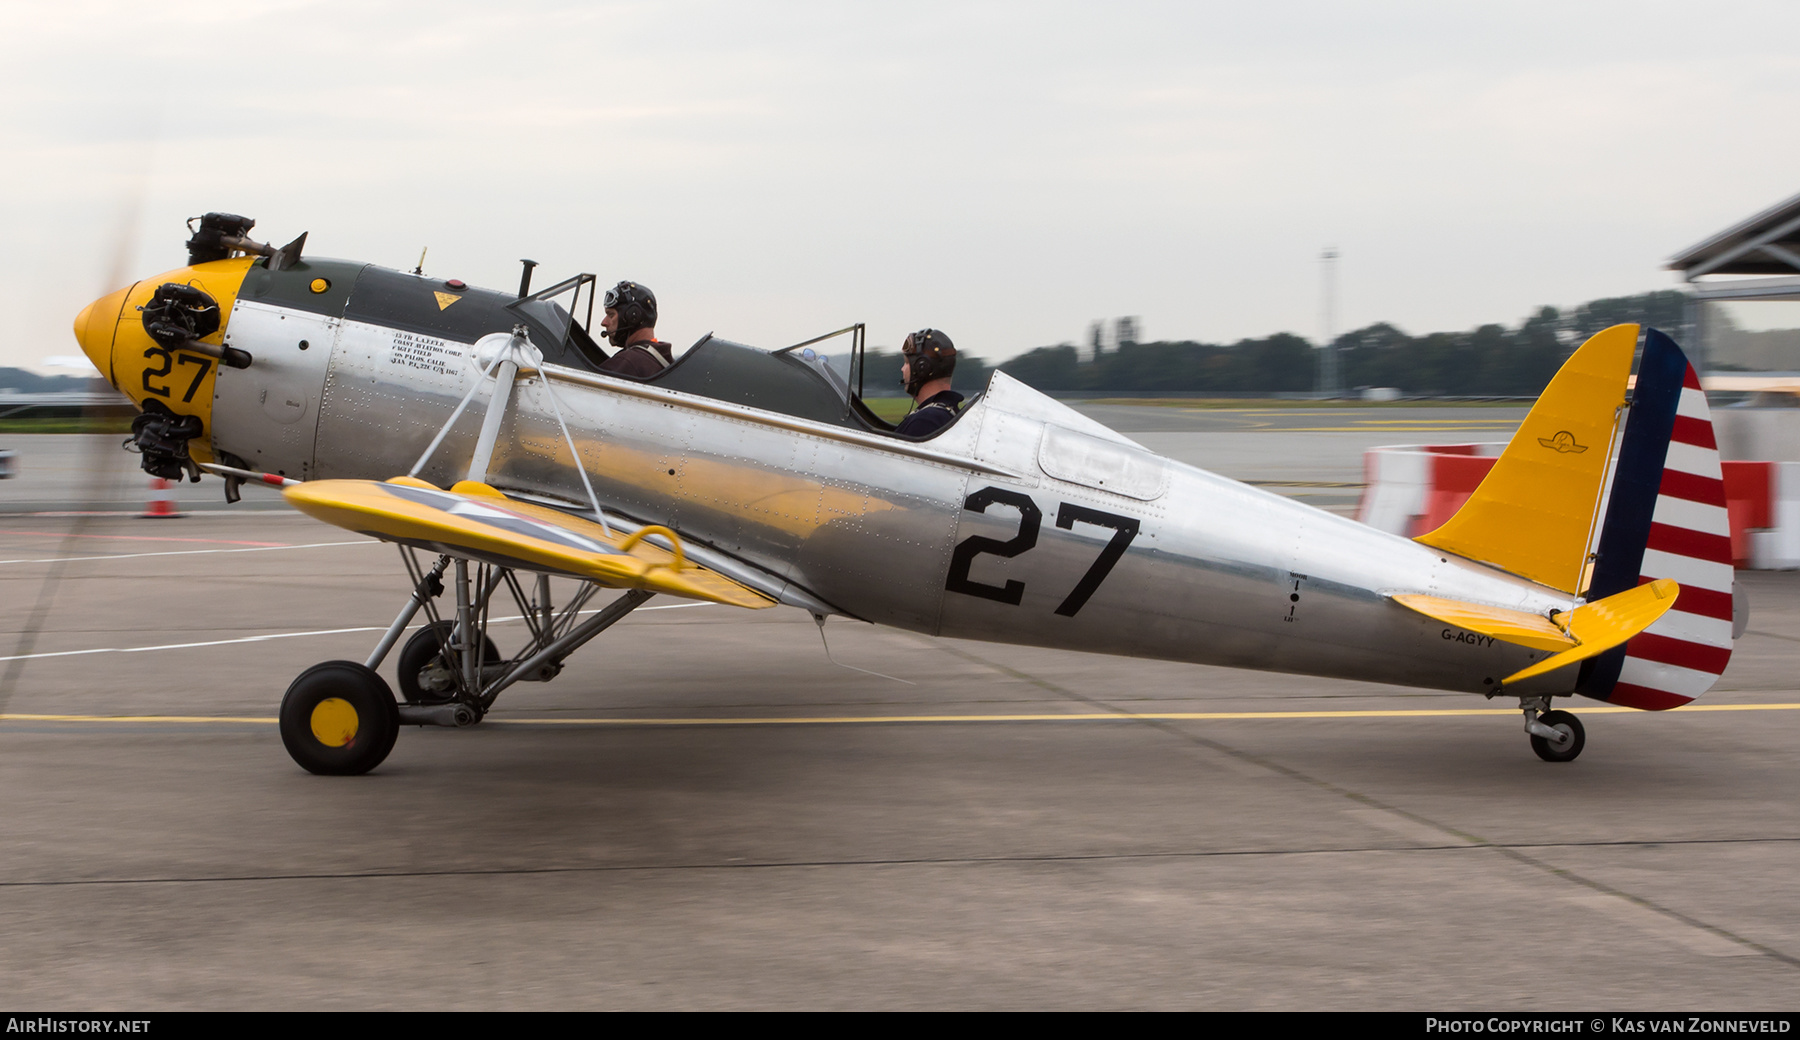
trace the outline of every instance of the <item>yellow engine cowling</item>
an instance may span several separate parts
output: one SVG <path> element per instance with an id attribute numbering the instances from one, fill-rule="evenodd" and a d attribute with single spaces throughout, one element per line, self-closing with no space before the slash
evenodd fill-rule
<path id="1" fill-rule="evenodd" d="M 214 462 L 208 446 L 217 360 L 197 351 L 161 346 L 145 329 L 141 309 L 166 282 L 199 288 L 218 303 L 221 327 L 198 342 L 220 347 L 240 289 L 256 257 L 244 256 L 192 265 L 149 278 L 98 299 L 83 309 L 74 322 L 74 333 L 85 354 L 109 382 L 131 399 L 140 409 L 151 410 L 150 401 L 158 403 L 177 416 L 194 416 L 200 420 L 204 433 L 189 442 L 189 453 L 197 461 Z"/>

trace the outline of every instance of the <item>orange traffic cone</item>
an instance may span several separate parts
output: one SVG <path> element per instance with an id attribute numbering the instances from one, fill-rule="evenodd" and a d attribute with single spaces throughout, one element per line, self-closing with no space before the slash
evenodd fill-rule
<path id="1" fill-rule="evenodd" d="M 150 497 L 145 509 L 140 518 L 153 519 L 185 517 L 187 514 L 175 511 L 169 480 L 154 476 L 150 481 Z"/>

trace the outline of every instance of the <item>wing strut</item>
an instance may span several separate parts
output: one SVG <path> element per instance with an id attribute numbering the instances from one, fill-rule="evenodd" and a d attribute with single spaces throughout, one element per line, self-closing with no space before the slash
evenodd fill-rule
<path id="1" fill-rule="evenodd" d="M 510 335 L 498 333 L 483 337 L 474 344 L 473 352 L 477 357 L 488 349 L 494 350 L 494 356 L 407 475 L 415 478 L 467 407 L 476 392 L 490 376 L 496 380 L 465 478 L 469 482 L 485 485 L 505 410 L 510 405 L 516 377 L 520 371 L 539 372 L 543 355 L 530 341 L 527 326 L 515 325 Z M 597 521 L 607 534 L 611 532 L 562 411 L 559 399 L 550 381 L 545 378 L 542 383 Z"/>
<path id="2" fill-rule="evenodd" d="M 444 424 L 408 473 L 409 477 L 416 477 L 425 464 L 442 443 L 449 431 L 461 416 L 476 393 L 482 386 L 487 378 L 492 375 L 501 363 L 504 355 L 497 354 L 494 360 L 483 373 L 482 378 L 475 381 Z"/>

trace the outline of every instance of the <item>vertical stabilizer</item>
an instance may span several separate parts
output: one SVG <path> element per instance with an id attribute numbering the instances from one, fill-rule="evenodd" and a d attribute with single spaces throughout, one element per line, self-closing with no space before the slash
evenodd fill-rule
<path id="1" fill-rule="evenodd" d="M 1570 356 L 1538 399 L 1503 453 L 1466 503 L 1442 526 L 1415 539 L 1422 543 L 1477 560 L 1571 594 L 1579 592 L 1620 408 L 1626 401 L 1626 389 L 1639 331 L 1637 325 L 1620 325 L 1598 332 Z"/>
<path id="2" fill-rule="evenodd" d="M 1594 601 L 1660 578 L 1673 578 L 1681 587 L 1675 607 L 1626 644 L 1595 658 L 1585 671 L 1577 690 L 1591 697 L 1652 711 L 1679 706 L 1707 692 L 1725 669 L 1732 651 L 1732 563 L 1724 482 L 1709 409 L 1696 372 L 1676 343 L 1654 328 L 1645 332 L 1642 356 L 1601 531 L 1588 598 Z"/>

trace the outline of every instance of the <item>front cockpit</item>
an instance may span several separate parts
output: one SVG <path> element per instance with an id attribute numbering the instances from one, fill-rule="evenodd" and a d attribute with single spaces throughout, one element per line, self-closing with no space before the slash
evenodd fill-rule
<path id="1" fill-rule="evenodd" d="M 581 274 L 527 295 L 509 294 L 364 264 L 319 259 L 284 271 L 255 265 L 245 280 L 243 294 L 250 298 L 392 328 L 447 341 L 473 342 L 485 335 L 524 324 L 547 364 L 647 383 L 662 388 L 867 432 L 892 433 L 894 427 L 869 408 L 859 392 L 865 355 L 862 325 L 855 325 L 773 352 L 707 334 L 661 371 L 642 379 L 602 371 L 609 354 L 593 339 L 595 275 Z M 849 338 L 848 377 L 817 346 L 840 336 Z M 322 293 L 314 288 L 321 279 L 330 286 Z M 340 281 L 347 287 L 340 297 L 335 290 Z"/>

